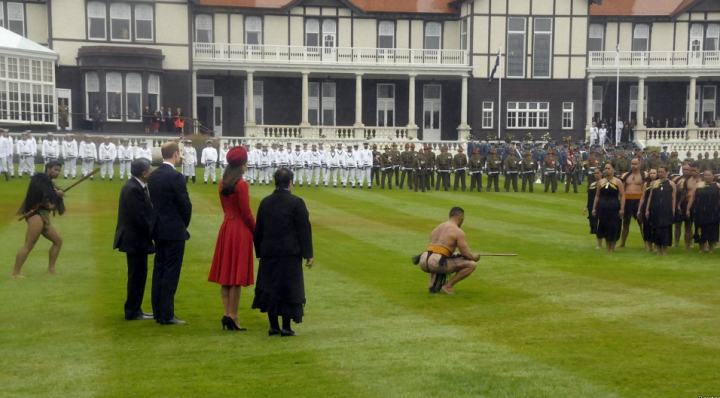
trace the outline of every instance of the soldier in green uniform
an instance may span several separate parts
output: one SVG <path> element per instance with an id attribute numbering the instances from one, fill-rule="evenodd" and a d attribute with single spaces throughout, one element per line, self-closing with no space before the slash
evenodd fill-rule
<path id="1" fill-rule="evenodd" d="M 682 165 L 678 157 L 678 152 L 674 151 L 672 151 L 670 157 L 667 163 L 668 163 L 668 167 L 669 177 L 674 177 L 680 175 L 680 172 Z"/>
<path id="2" fill-rule="evenodd" d="M 686 157 L 687 158 L 683 159 L 683 163 L 687 162 L 690 163 L 694 162 L 695 160 L 692 156 L 692 155 L 691 151 L 687 151 L 686 153 Z"/>
<path id="3" fill-rule="evenodd" d="M 373 158 L 372 162 L 370 182 L 372 183 L 373 179 L 376 186 L 380 185 L 380 181 L 381 167 L 380 161 L 381 153 L 378 149 L 376 144 L 372 144 L 372 156 Z"/>
<path id="4" fill-rule="evenodd" d="M 401 159 L 400 152 L 397 148 L 399 144 L 392 142 L 392 148 L 390 151 L 390 157 L 392 158 L 393 166 L 392 174 L 394 177 L 396 187 L 399 187 L 399 183 L 401 164 Z"/>
<path id="5" fill-rule="evenodd" d="M 435 172 L 434 174 L 436 156 L 433 150 L 431 145 L 426 145 L 425 150 L 425 155 L 427 159 L 427 168 L 426 173 L 427 175 L 426 182 L 427 180 L 426 189 L 430 190 L 435 184 Z"/>
<path id="6" fill-rule="evenodd" d="M 471 177 L 470 190 L 471 191 L 477 187 L 477 192 L 482 192 L 482 177 L 483 169 L 485 161 L 480 152 L 480 148 L 475 148 L 472 155 L 469 160 L 468 165 L 470 177 Z"/>
<path id="7" fill-rule="evenodd" d="M 534 162 L 532 158 L 532 154 L 530 151 L 526 151 L 523 159 L 520 164 L 520 171 L 522 174 L 522 192 L 525 192 L 526 188 L 526 183 L 529 187 L 529 192 L 533 192 L 534 183 L 535 179 L 535 167 Z"/>
<path id="8" fill-rule="evenodd" d="M 415 179 L 414 191 L 417 192 L 419 187 L 423 193 L 426 191 L 427 181 L 427 155 L 421 148 L 414 160 L 413 166 Z"/>
<path id="9" fill-rule="evenodd" d="M 587 185 L 588 189 L 590 189 L 590 185 L 595 182 L 595 178 L 594 174 L 595 170 L 601 167 L 596 157 L 597 155 L 596 150 L 592 149 L 589 154 L 588 159 L 585 165 L 585 168 L 587 172 L 587 180 L 588 178 Z"/>
<path id="10" fill-rule="evenodd" d="M 381 173 L 382 171 L 381 184 L 380 182 L 381 189 L 384 189 L 386 178 L 387 180 L 389 189 L 392 189 L 393 181 L 392 183 L 393 169 L 393 164 L 392 153 L 387 145 L 386 145 L 384 149 L 384 153 L 381 154 L 380 159 Z"/>
<path id="11" fill-rule="evenodd" d="M 578 179 L 578 171 L 580 168 L 579 164 L 580 160 L 577 155 L 573 150 L 569 150 L 567 159 L 565 167 L 566 171 L 565 192 L 568 193 L 571 184 L 575 193 L 578 193 L 577 187 Z"/>
<path id="12" fill-rule="evenodd" d="M 700 166 L 700 173 L 702 176 L 702 174 L 705 170 L 710 169 L 709 164 L 710 162 L 709 153 L 706 152 L 704 157 L 701 157 L 701 154 L 698 154 L 698 160 L 697 160 Z"/>
<path id="13" fill-rule="evenodd" d="M 458 152 L 453 158 L 452 167 L 454 171 L 455 175 L 454 182 L 454 190 L 457 191 L 458 187 L 460 181 L 461 183 L 462 191 L 465 191 L 466 187 L 466 175 L 468 160 L 467 155 L 463 153 L 463 148 L 459 146 Z"/>
<path id="14" fill-rule="evenodd" d="M 405 149 L 400 156 L 401 162 L 401 166 L 402 174 L 399 186 L 402 190 L 404 183 L 406 176 L 407 178 L 409 190 L 413 188 L 413 174 L 412 176 L 413 170 L 414 153 L 410 151 L 410 145 L 406 143 L 405 145 Z"/>
<path id="15" fill-rule="evenodd" d="M 543 171 L 545 175 L 545 192 L 547 193 L 550 188 L 552 189 L 552 193 L 555 193 L 557 188 L 557 172 L 558 160 L 555 154 L 555 150 L 553 149 L 549 151 L 549 152 L 547 157 L 543 160 Z"/>
<path id="16" fill-rule="evenodd" d="M 713 152 L 713 158 L 711 161 L 711 165 L 713 172 L 713 174 L 717 177 L 720 173 L 720 159 L 718 156 L 718 151 Z"/>
<path id="17" fill-rule="evenodd" d="M 435 162 L 436 167 L 437 171 L 437 177 L 435 189 L 439 190 L 441 184 L 446 192 L 449 189 L 450 183 L 450 172 L 452 165 L 452 157 L 447 151 L 448 149 L 446 145 L 441 148 L 441 154 L 436 157 Z"/>
<path id="18" fill-rule="evenodd" d="M 495 149 L 492 149 L 488 158 L 487 156 L 486 166 L 488 178 L 488 181 L 486 189 L 489 192 L 493 184 L 495 192 L 499 192 L 499 182 L 500 166 L 501 162 L 495 153 L 497 153 Z"/>
<path id="19" fill-rule="evenodd" d="M 619 156 L 619 157 L 616 162 L 615 168 L 619 174 L 625 173 L 630 171 L 630 163 L 626 156 L 626 152 L 622 151 Z"/>
<path id="20" fill-rule="evenodd" d="M 504 163 L 505 177 L 504 188 L 506 192 L 509 192 L 511 181 L 513 188 L 514 192 L 518 192 L 518 174 L 520 170 L 520 160 L 515 155 L 515 150 L 509 150 L 509 156 L 506 158 Z"/>

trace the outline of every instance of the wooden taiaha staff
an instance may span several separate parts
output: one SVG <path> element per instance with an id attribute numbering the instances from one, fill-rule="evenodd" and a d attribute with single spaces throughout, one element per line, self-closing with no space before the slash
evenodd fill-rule
<path id="1" fill-rule="evenodd" d="M 101 170 L 100 168 L 96 168 L 91 172 L 86 175 L 66 189 L 65 189 L 61 191 L 66 192 L 68 191 L 79 184 L 88 179 Z M 32 214 L 40 208 L 40 204 L 36 205 L 29 211 L 20 216 L 17 221 L 21 221 Z"/>
<path id="2" fill-rule="evenodd" d="M 503 253 L 492 253 L 484 254 L 480 253 L 479 256 L 482 257 L 487 256 L 491 256 L 506 257 L 517 256 L 517 254 Z"/>

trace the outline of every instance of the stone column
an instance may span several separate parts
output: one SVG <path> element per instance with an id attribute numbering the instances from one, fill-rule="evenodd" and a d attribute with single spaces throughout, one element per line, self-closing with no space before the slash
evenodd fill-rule
<path id="1" fill-rule="evenodd" d="M 198 118 L 197 107 L 197 72 L 193 69 L 192 76 L 192 116 L 195 120 Z M 194 122 L 194 134 L 197 134 L 198 125 Z M 211 127 L 210 125 L 206 127 Z"/>
<path id="2" fill-rule="evenodd" d="M 364 124 L 362 122 L 362 73 L 356 73 L 356 82 L 355 105 L 355 120 L 354 127 L 359 128 L 364 127 Z"/>
<path id="3" fill-rule="evenodd" d="M 309 72 L 303 70 L 302 75 L 302 97 L 301 101 L 302 105 L 302 115 L 300 127 L 306 127 L 310 126 L 308 118 L 308 113 L 309 81 L 308 83 L 309 76 Z"/>
<path id="4" fill-rule="evenodd" d="M 696 127 L 697 125 L 695 122 L 695 114 L 696 108 L 695 110 L 696 98 L 696 84 L 697 76 L 691 76 L 690 80 L 689 95 L 689 105 L 687 123 L 687 128 Z"/>
<path id="5" fill-rule="evenodd" d="M 637 116 L 635 132 L 635 138 L 636 143 L 639 140 L 641 135 L 645 139 L 645 131 L 646 129 L 644 121 L 645 116 L 644 112 L 645 102 L 644 94 L 645 82 L 645 76 L 638 76 L 638 99 L 637 106 L 638 104 Z"/>
<path id="6" fill-rule="evenodd" d="M 415 79 L 416 75 L 412 73 L 409 77 L 409 95 L 408 114 L 408 126 L 407 124 L 408 135 L 412 136 L 413 138 L 417 138 L 418 127 L 415 123 Z"/>
<path id="7" fill-rule="evenodd" d="M 255 119 L 254 106 L 254 71 L 250 70 L 247 73 L 247 83 L 246 81 L 247 90 L 246 94 L 247 98 L 246 109 L 246 113 L 247 117 L 245 126 L 250 128 L 255 127 L 256 123 Z"/>
<path id="8" fill-rule="evenodd" d="M 586 103 L 586 126 L 585 130 L 586 134 L 585 141 L 590 142 L 590 130 L 592 126 L 593 110 L 593 78 L 589 77 L 587 82 Z"/>
<path id="9" fill-rule="evenodd" d="M 458 128 L 458 141 L 466 141 L 471 129 L 467 122 L 468 106 L 468 76 L 462 76 L 461 95 L 461 116 L 460 125 Z"/>

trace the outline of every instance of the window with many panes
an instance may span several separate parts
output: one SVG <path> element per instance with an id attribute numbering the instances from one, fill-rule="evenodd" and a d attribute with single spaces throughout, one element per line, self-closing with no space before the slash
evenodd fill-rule
<path id="1" fill-rule="evenodd" d="M 126 110 L 126 116 L 128 121 L 137 121 L 141 120 L 142 110 L 142 103 L 141 99 L 142 93 L 142 80 L 140 74 L 136 73 L 127 73 L 125 77 L 126 98 L 125 99 L 127 105 Z"/>
<path id="2" fill-rule="evenodd" d="M 463 50 L 468 50 L 468 19 L 462 19 L 460 22 L 460 49 Z"/>
<path id="3" fill-rule="evenodd" d="M 245 43 L 249 45 L 262 45 L 262 19 L 257 16 L 248 16 L 245 21 Z"/>
<path id="4" fill-rule="evenodd" d="M 563 107 L 562 116 L 562 129 L 573 129 L 573 102 L 563 102 L 562 107 Z"/>
<path id="5" fill-rule="evenodd" d="M 110 5 L 110 14 L 111 36 L 111 41 L 130 41 L 131 34 L 130 30 L 131 10 L 130 5 L 125 3 L 114 3 Z"/>
<path id="6" fill-rule="evenodd" d="M 704 51 L 716 51 L 720 50 L 720 24 L 709 24 L 706 31 L 705 44 Z"/>
<path id="7" fill-rule="evenodd" d="M 92 114 L 95 108 L 96 107 L 102 111 L 102 103 L 100 95 L 100 89 L 99 78 L 97 72 L 91 71 L 85 73 L 86 111 L 86 120 L 92 120 Z"/>
<path id="8" fill-rule="evenodd" d="M 195 16 L 195 41 L 199 43 L 211 43 L 213 40 L 213 32 L 212 34 L 213 25 L 212 16 L 205 14 L 200 14 Z"/>
<path id="9" fill-rule="evenodd" d="M 87 16 L 88 38 L 91 40 L 106 40 L 106 4 L 98 1 L 92 1 L 87 4 Z"/>
<path id="10" fill-rule="evenodd" d="M 382 127 L 395 127 L 395 122 L 394 118 L 395 114 L 395 84 L 377 84 L 377 126 Z"/>
<path id="11" fill-rule="evenodd" d="M 388 21 L 381 21 L 378 26 L 378 48 L 382 48 L 389 49 L 395 48 L 395 26 L 394 22 Z"/>
<path id="12" fill-rule="evenodd" d="M 0 55 L 0 121 L 21 121 L 37 123 L 55 123 L 54 87 L 54 62 L 6 55 Z"/>
<path id="13" fill-rule="evenodd" d="M 118 121 L 122 120 L 123 102 L 123 97 L 122 74 L 117 72 L 106 73 L 105 86 L 106 84 L 106 108 L 107 120 L 113 120 Z"/>
<path id="14" fill-rule="evenodd" d="M 151 111 L 159 110 L 160 98 L 160 80 L 158 75 L 154 74 L 150 74 L 148 82 L 148 105 Z"/>
<path id="15" fill-rule="evenodd" d="M 649 39 L 650 29 L 649 25 L 645 24 L 636 24 L 633 31 L 632 51 L 649 51 Z"/>
<path id="16" fill-rule="evenodd" d="M 525 48 L 526 22 L 526 18 L 510 17 L 508 21 L 507 48 L 506 54 L 507 72 L 507 77 L 524 77 Z"/>
<path id="17" fill-rule="evenodd" d="M 120 3 L 105 1 L 89 1 L 86 6 L 87 26 L 87 36 L 89 40 L 107 40 L 123 42 L 130 42 L 134 41 L 145 42 L 154 41 L 154 9 L 152 5 L 148 4 Z"/>
<path id="18" fill-rule="evenodd" d="M 482 103 L 482 128 L 493 129 L 494 109 L 494 103 L 490 101 L 486 101 Z"/>
<path id="19" fill-rule="evenodd" d="M 141 4 L 135 6 L 135 38 L 139 41 L 153 41 L 153 27 L 154 15 L 153 8 L 149 5 Z"/>
<path id="20" fill-rule="evenodd" d="M 520 128 L 548 128 L 549 112 L 549 103 L 545 102 L 507 102 L 507 128 L 511 129 Z"/>
<path id="21" fill-rule="evenodd" d="M 140 71 L 134 72 L 106 72 L 104 76 L 96 71 L 87 71 L 85 75 L 85 99 L 86 119 L 91 120 L 96 107 L 106 121 L 117 121 L 140 122 L 142 118 L 143 102 L 146 97 L 148 101 L 147 105 L 153 112 L 159 108 L 160 98 L 160 79 L 158 74 L 145 74 Z"/>
<path id="22" fill-rule="evenodd" d="M 25 18 L 24 7 L 23 3 L 7 2 L 7 29 L 21 36 L 25 36 Z M 1 2 L 0 6 L 2 6 Z"/>
<path id="23" fill-rule="evenodd" d="M 308 120 L 311 125 L 335 126 L 336 96 L 336 87 L 334 82 L 310 82 L 308 87 L 309 91 L 308 112 Z"/>
<path id="24" fill-rule="evenodd" d="M 533 57 L 533 77 L 550 77 L 552 45 L 552 19 L 548 18 L 537 18 L 534 20 Z"/>

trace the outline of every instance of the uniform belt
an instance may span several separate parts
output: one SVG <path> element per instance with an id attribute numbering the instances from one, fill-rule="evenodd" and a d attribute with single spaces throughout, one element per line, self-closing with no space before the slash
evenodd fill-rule
<path id="1" fill-rule="evenodd" d="M 442 256 L 450 257 L 452 253 L 451 253 L 449 249 L 445 248 L 444 246 L 436 245 L 429 245 L 426 251 L 434 253 L 444 255 Z"/>

